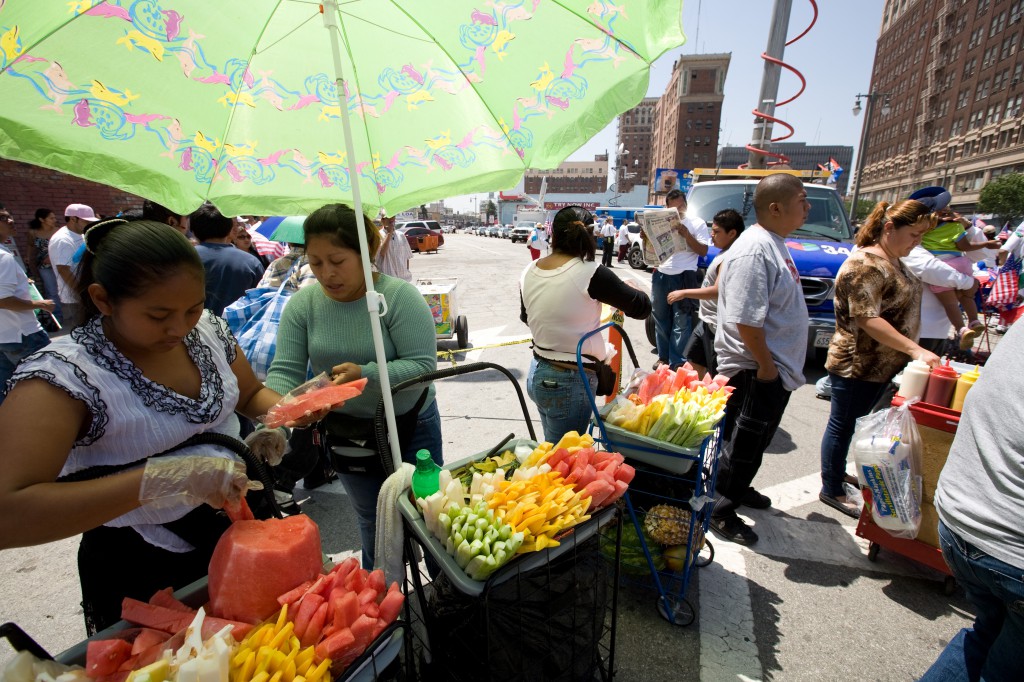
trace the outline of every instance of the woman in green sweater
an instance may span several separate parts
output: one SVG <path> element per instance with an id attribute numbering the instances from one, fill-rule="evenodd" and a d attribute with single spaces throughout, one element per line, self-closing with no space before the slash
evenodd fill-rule
<path id="1" fill-rule="evenodd" d="M 293 294 L 283 312 L 279 325 L 276 353 L 265 384 L 284 394 L 307 380 L 307 363 L 315 375 L 327 371 L 338 384 L 366 377 L 369 381 L 363 393 L 328 415 L 324 422 L 334 466 L 359 518 L 364 568 L 373 568 L 377 497 L 384 478 L 372 421 L 381 395 L 380 374 L 371 332 L 362 259 L 358 242 L 356 214 L 348 205 L 329 204 L 312 213 L 304 223 L 306 256 L 319 285 L 306 287 Z M 432 314 L 417 287 L 400 279 L 375 273 L 374 288 L 386 300 L 387 312 L 381 319 L 388 374 L 392 385 L 436 370 L 436 334 Z M 438 464 L 443 462 L 440 423 L 433 384 L 426 389 L 401 392 L 394 400 L 403 460 L 414 463 L 417 450 L 427 449 Z M 380 244 L 380 236 L 372 221 L 364 217 L 371 262 Z"/>

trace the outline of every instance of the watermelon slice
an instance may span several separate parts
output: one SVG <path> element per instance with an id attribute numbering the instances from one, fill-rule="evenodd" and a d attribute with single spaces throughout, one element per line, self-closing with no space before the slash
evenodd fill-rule
<path id="1" fill-rule="evenodd" d="M 131 653 L 133 656 L 137 656 L 152 647 L 161 645 L 170 638 L 170 634 L 160 631 L 147 628 L 141 628 L 133 641 Z"/>
<path id="2" fill-rule="evenodd" d="M 336 408 L 351 399 L 360 395 L 366 386 L 368 379 L 362 378 L 357 380 L 338 385 L 331 385 L 309 391 L 286 401 L 280 402 L 269 410 L 266 417 L 266 427 L 275 428 L 305 417 L 309 414 L 323 410 Z"/>
<path id="3" fill-rule="evenodd" d="M 356 640 L 350 628 L 343 628 L 321 642 L 315 647 L 315 654 L 318 660 L 331 659 L 334 663 L 350 656 L 352 661 L 362 652 L 362 648 L 357 649 Z"/>
<path id="4" fill-rule="evenodd" d="M 367 581 L 367 587 L 374 589 L 377 593 L 382 593 L 386 591 L 386 581 L 384 573 L 382 569 L 377 569 L 369 573 Z"/>
<path id="5" fill-rule="evenodd" d="M 321 639 L 323 630 L 328 617 L 329 607 L 328 603 L 324 601 L 317 609 L 310 620 L 300 640 L 302 648 L 316 645 Z"/>
<path id="6" fill-rule="evenodd" d="M 278 596 L 309 580 L 317 578 L 322 568 L 321 545 L 319 529 L 307 515 L 296 515 L 280 519 L 239 521 L 232 524 L 219 540 L 211 558 L 209 572 L 210 613 L 216 616 L 249 623 L 258 623 L 279 610 Z"/>
<path id="7" fill-rule="evenodd" d="M 299 603 L 299 607 L 294 619 L 294 627 L 293 631 L 296 637 L 302 639 L 309 625 L 320 606 L 325 603 L 324 599 L 317 594 L 313 593 L 307 593 Z"/>
<path id="8" fill-rule="evenodd" d="M 195 610 L 176 599 L 173 595 L 173 590 L 170 586 L 153 594 L 149 600 L 149 604 L 163 607 L 195 615 Z"/>
<path id="9" fill-rule="evenodd" d="M 122 639 L 89 641 L 87 646 L 86 665 L 86 674 L 94 679 L 114 674 L 131 656 L 132 644 Z"/>
<path id="10" fill-rule="evenodd" d="M 122 603 L 122 619 L 144 627 L 162 631 L 171 634 L 175 634 L 185 630 L 191 623 L 195 616 L 195 611 L 186 612 L 146 603 L 130 598 L 125 598 Z M 222 619 L 210 616 L 206 616 L 203 623 L 202 632 L 204 640 L 228 625 L 233 625 L 232 635 L 237 641 L 241 641 L 252 628 L 251 624 Z"/>
<path id="11" fill-rule="evenodd" d="M 286 605 L 290 606 L 299 601 L 314 583 L 311 581 L 306 581 L 295 588 L 277 597 L 278 604 L 282 606 Z M 291 608 L 289 608 L 290 613 L 295 611 Z"/>
<path id="12" fill-rule="evenodd" d="M 397 619 L 403 605 L 405 596 L 400 589 L 390 589 L 379 606 L 379 618 L 389 624 Z M 391 587 L 396 587 L 396 583 Z"/>
<path id="13" fill-rule="evenodd" d="M 359 603 L 357 594 L 353 592 L 346 592 L 336 601 L 332 600 L 332 604 L 334 608 L 334 625 L 340 629 L 350 627 L 360 615 Z"/>
<path id="14" fill-rule="evenodd" d="M 360 615 L 352 625 L 350 629 L 361 652 L 373 641 L 376 624 L 377 619 L 364 615 Z"/>

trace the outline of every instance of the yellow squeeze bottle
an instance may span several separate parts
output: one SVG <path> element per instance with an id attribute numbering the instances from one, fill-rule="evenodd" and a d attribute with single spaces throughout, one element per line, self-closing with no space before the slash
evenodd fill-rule
<path id="1" fill-rule="evenodd" d="M 979 367 L 976 365 L 974 369 L 968 372 L 961 374 L 957 381 L 951 405 L 951 409 L 957 411 L 962 411 L 964 400 L 968 392 L 973 386 L 980 376 Z"/>

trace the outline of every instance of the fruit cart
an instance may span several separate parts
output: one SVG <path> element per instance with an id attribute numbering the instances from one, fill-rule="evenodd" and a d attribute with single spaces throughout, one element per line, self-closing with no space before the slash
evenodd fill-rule
<path id="1" fill-rule="evenodd" d="M 627 514 L 621 540 L 622 570 L 624 574 L 649 574 L 657 595 L 656 605 L 660 615 L 674 625 L 687 626 L 695 620 L 695 611 L 686 598 L 693 568 L 705 566 L 713 560 L 714 549 L 706 537 L 710 520 L 720 445 L 721 423 L 697 448 L 685 448 L 643 436 L 609 424 L 604 419 L 610 405 L 599 408 L 588 381 L 583 381 L 594 417 L 591 427 L 594 438 L 608 450 L 621 452 L 636 469 L 636 476 L 624 497 Z M 581 350 L 586 339 L 607 329 L 616 329 L 634 367 L 639 365 L 629 338 L 618 324 L 608 323 L 582 337 L 577 348 L 577 363 L 580 373 L 584 373 Z"/>
<path id="2" fill-rule="evenodd" d="M 458 282 L 458 278 L 417 279 L 416 286 L 429 306 L 434 319 L 437 340 L 445 340 L 456 339 L 458 349 L 468 348 L 468 322 L 466 316 L 458 314 L 458 309 L 456 291 Z"/>
<path id="3" fill-rule="evenodd" d="M 429 530 L 417 506 L 405 495 L 398 501 L 405 531 L 404 552 L 409 569 L 407 605 L 411 608 L 409 638 L 418 651 L 415 662 L 420 678 L 453 680 L 610 679 L 613 673 L 618 584 L 619 508 L 613 504 L 594 512 L 590 519 L 567 529 L 557 536 L 559 545 L 517 556 L 482 580 L 471 579 Z M 467 468 L 482 467 L 496 454 L 523 447 L 527 453 L 538 445 L 522 389 L 509 370 L 491 363 L 476 363 L 443 370 L 397 385 L 395 392 L 440 379 L 488 369 L 502 372 L 514 385 L 526 423 L 528 438 L 515 438 L 513 433 L 487 451 L 444 466 L 457 474 Z"/>
<path id="4" fill-rule="evenodd" d="M 944 574 L 944 592 L 951 595 L 957 585 L 942 556 L 937 533 L 938 516 L 934 506 L 934 495 L 939 476 L 947 458 L 950 446 L 959 423 L 960 412 L 927 403 L 915 402 L 909 408 L 916 422 L 922 443 L 922 484 L 921 525 L 916 539 L 901 538 L 891 535 L 874 522 L 871 514 L 872 502 L 871 491 L 863 487 L 864 504 L 856 530 L 857 535 L 869 541 L 867 559 L 875 562 L 882 548 L 911 559 Z M 903 404 L 903 398 L 897 397 L 892 402 L 893 407 Z"/>

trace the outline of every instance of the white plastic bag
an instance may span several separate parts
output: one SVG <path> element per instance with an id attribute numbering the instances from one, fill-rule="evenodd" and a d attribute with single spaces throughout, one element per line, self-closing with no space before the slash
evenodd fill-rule
<path id="1" fill-rule="evenodd" d="M 921 455 L 921 439 L 909 407 L 911 400 L 900 406 L 870 414 L 857 420 L 853 443 L 853 454 L 860 486 L 870 489 L 872 497 L 871 513 L 874 523 L 895 537 L 912 539 L 917 536 L 921 521 L 920 503 L 922 498 Z"/>

